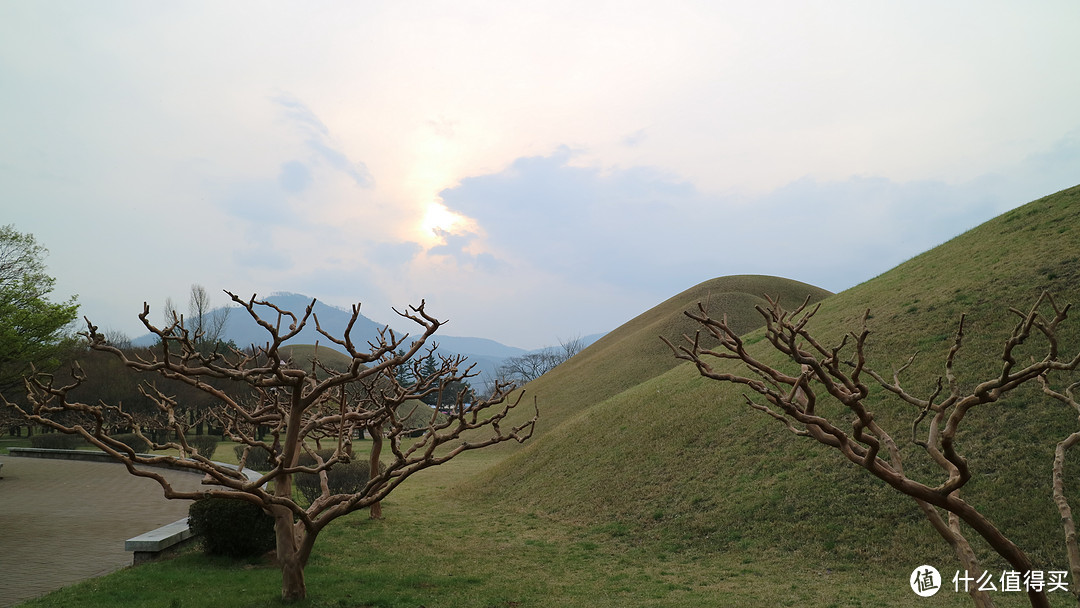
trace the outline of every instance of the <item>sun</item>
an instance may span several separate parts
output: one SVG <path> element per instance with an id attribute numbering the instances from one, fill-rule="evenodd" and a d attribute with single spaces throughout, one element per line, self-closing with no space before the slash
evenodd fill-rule
<path id="1" fill-rule="evenodd" d="M 451 232 L 456 228 L 462 226 L 465 222 L 465 218 L 451 211 L 439 202 L 433 202 L 428 204 L 420 226 L 422 232 L 425 237 L 432 241 L 440 240 L 439 232 Z"/>

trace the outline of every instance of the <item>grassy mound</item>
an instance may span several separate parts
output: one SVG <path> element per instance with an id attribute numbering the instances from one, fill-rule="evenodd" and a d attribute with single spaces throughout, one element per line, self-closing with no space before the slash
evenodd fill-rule
<path id="1" fill-rule="evenodd" d="M 762 294 L 781 298 L 783 302 L 800 303 L 808 297 L 813 303 L 830 296 L 830 292 L 801 282 L 770 276 L 744 275 L 717 278 L 704 282 L 669 299 L 620 326 L 559 367 L 529 384 L 526 389 L 528 395 L 537 397 L 542 411 L 536 436 L 546 433 L 587 408 L 669 370 L 678 364 L 657 335 L 680 335 L 695 329 L 681 312 L 702 302 L 715 314 L 726 313 L 732 326 L 748 332 L 764 324 L 754 307 L 765 303 Z M 531 415 L 531 408 L 521 408 L 517 416 Z"/>
<path id="2" fill-rule="evenodd" d="M 925 522 L 913 503 L 814 441 L 793 436 L 769 418 L 746 407 L 734 387 L 700 378 L 692 367 L 667 362 L 659 374 L 646 375 L 627 363 L 628 388 L 576 406 L 583 412 L 497 466 L 468 487 L 470 491 L 484 492 L 508 508 L 610 529 L 610 533 L 654 539 L 674 550 L 765 551 L 778 548 L 840 567 L 869 560 L 916 566 L 929 560 L 952 564 L 950 551 Z M 940 374 L 960 313 L 967 313 L 967 338 L 956 368 L 962 383 L 970 386 L 999 372 L 1001 346 L 1015 321 L 1007 307 L 1028 308 L 1041 291 L 1050 290 L 1062 303 L 1080 300 L 1080 186 L 1052 195 L 1011 211 L 868 282 L 825 300 L 810 328 L 828 343 L 837 343 L 845 332 L 857 329 L 865 310 L 872 310 L 869 363 L 886 374 L 917 351 L 921 353 L 905 376 L 907 386 L 925 397 Z M 1075 414 L 1030 387 L 968 416 L 959 441 L 977 476 L 963 492 L 1043 568 L 1063 569 L 1067 565 L 1057 513 L 1049 497 L 1053 446 L 1077 427 Z M 931 470 L 917 448 L 907 443 L 914 412 L 877 391 L 872 394 L 873 411 L 903 446 L 908 473 L 918 477 Z M 541 380 L 574 392 L 583 379 L 619 374 L 619 356 L 576 359 Z M 619 344 L 640 334 L 631 329 L 613 333 L 605 346 L 610 354 L 642 350 L 641 343 Z M 1080 313 L 1064 328 L 1066 353 L 1080 349 Z M 767 357 L 759 332 L 748 339 Z M 657 331 L 675 339 L 682 332 L 666 326 Z M 1037 340 L 1028 353 L 1038 353 Z"/>

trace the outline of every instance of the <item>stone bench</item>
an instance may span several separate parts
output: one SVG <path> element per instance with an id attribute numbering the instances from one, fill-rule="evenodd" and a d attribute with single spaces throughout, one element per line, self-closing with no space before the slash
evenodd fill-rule
<path id="1" fill-rule="evenodd" d="M 177 546 L 194 536 L 188 524 L 189 519 L 185 518 L 135 537 L 125 541 L 125 551 L 133 551 L 133 565 L 138 565 L 155 559 L 164 551 Z"/>

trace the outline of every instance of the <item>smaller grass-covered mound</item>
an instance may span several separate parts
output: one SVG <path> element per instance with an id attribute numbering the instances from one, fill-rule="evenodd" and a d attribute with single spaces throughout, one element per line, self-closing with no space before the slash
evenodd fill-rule
<path id="1" fill-rule="evenodd" d="M 620 326 L 564 363 L 527 385 L 527 394 L 537 398 L 541 413 L 536 436 L 542 435 L 589 407 L 675 367 L 678 363 L 659 339 L 659 335 L 679 335 L 696 331 L 692 324 L 682 313 L 702 301 L 713 314 L 726 314 L 732 326 L 746 333 L 765 324 L 754 307 L 767 303 L 762 296 L 766 294 L 788 303 L 817 302 L 832 295 L 827 290 L 786 278 L 756 275 L 739 275 L 711 279 L 670 298 Z M 511 416 L 524 416 L 531 412 L 531 408 L 521 408 Z"/>

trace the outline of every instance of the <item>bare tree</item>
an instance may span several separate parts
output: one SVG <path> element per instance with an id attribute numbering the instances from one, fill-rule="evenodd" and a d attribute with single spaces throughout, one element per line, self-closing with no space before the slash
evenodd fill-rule
<path id="1" fill-rule="evenodd" d="M 572 339 L 564 341 L 560 339 L 560 347 L 548 347 L 519 356 L 506 359 L 496 370 L 496 381 L 503 382 L 510 382 L 521 385 L 540 377 L 568 360 L 585 348 L 585 342 L 580 336 Z"/>
<path id="2" fill-rule="evenodd" d="M 171 297 L 166 297 L 162 310 L 164 326 L 172 323 L 180 314 L 177 309 L 174 302 Z"/>
<path id="3" fill-rule="evenodd" d="M 560 363 L 568 360 L 583 350 L 586 346 L 584 339 L 579 335 L 573 338 L 565 340 L 559 339 L 561 352 L 560 353 Z"/>
<path id="4" fill-rule="evenodd" d="M 793 434 L 811 438 L 842 453 L 851 463 L 863 468 L 898 491 L 914 499 L 937 532 L 948 542 L 965 568 L 976 571 L 976 557 L 960 529 L 960 521 L 970 527 L 1019 573 L 1026 577 L 1033 565 L 1024 551 L 1002 533 L 982 512 L 959 496 L 961 490 L 973 476 L 966 458 L 961 454 L 956 436 L 966 416 L 978 407 L 993 403 L 1016 387 L 1056 371 L 1071 370 L 1080 365 L 1080 356 L 1063 360 L 1060 356 L 1057 329 L 1067 316 L 1068 306 L 1060 307 L 1044 292 L 1027 312 L 1010 309 L 1020 319 L 1002 348 L 1000 373 L 964 391 L 953 367 L 964 340 L 964 316 L 960 320 L 954 341 L 945 361 L 944 379 L 938 378 L 935 391 L 923 400 L 902 387 L 900 377 L 915 359 L 914 355 L 888 379 L 867 366 L 865 352 L 869 311 L 864 315 L 861 331 L 849 333 L 836 347 L 823 345 L 806 328 L 819 307 L 807 310 L 807 302 L 793 311 L 785 311 L 778 301 L 768 298 L 768 308 L 756 307 L 766 322 L 765 341 L 800 367 L 791 375 L 757 357 L 723 319 L 713 319 L 703 306 L 685 313 L 719 342 L 715 347 L 703 348 L 700 332 L 678 347 L 662 337 L 678 358 L 694 362 L 701 376 L 742 385 L 758 396 L 756 400 L 744 394 L 745 403 L 782 423 Z M 906 476 L 897 444 L 866 407 L 870 388 L 863 378 L 867 376 L 914 410 L 911 442 L 925 450 L 944 477 L 934 482 L 921 482 Z M 1045 356 L 1024 366 L 1016 362 L 1017 349 L 1034 334 L 1043 336 Z M 839 402 L 854 420 L 846 432 L 849 421 L 818 406 L 819 399 Z M 1045 591 L 1033 587 L 1027 591 L 1032 606 L 1049 606 Z M 993 605 L 988 595 L 972 591 L 973 602 L 979 606 Z M 751 373 L 737 372 L 734 365 L 714 366 L 717 361 L 741 362 Z M 1053 315 L 1045 318 L 1039 309 L 1051 307 Z"/>
<path id="5" fill-rule="evenodd" d="M 108 343 L 122 350 L 127 350 L 132 348 L 132 341 L 130 337 L 122 331 L 117 329 L 108 329 L 103 332 L 103 336 Z"/>
<path id="6" fill-rule="evenodd" d="M 539 351 L 530 352 L 520 356 L 508 358 L 499 366 L 498 377 L 506 381 L 523 384 L 538 378 L 555 367 L 557 359 L 554 355 L 553 349 L 544 349 Z"/>
<path id="7" fill-rule="evenodd" d="M 208 293 L 202 285 L 194 284 L 190 287 L 189 305 L 190 327 L 193 331 L 194 341 L 197 347 L 207 352 L 217 347 L 222 339 L 231 310 L 229 307 L 224 307 L 214 310 Z"/>
<path id="8" fill-rule="evenodd" d="M 502 428 L 503 419 L 523 398 L 508 399 L 512 386 L 500 384 L 488 397 L 466 405 L 460 394 L 450 415 L 432 413 L 421 437 L 410 438 L 398 408 L 405 404 L 416 403 L 411 413 L 424 406 L 417 400 L 439 389 L 442 382 L 464 380 L 474 374 L 462 357 L 441 357 L 435 369 L 407 385 L 400 383 L 396 369 L 432 352 L 425 344 L 443 323 L 426 312 L 424 303 L 395 312 L 416 325 L 420 333 L 415 339 L 384 328 L 377 339 L 360 347 L 349 336 L 361 310 L 355 305 L 343 338 L 325 333 L 312 313 L 314 300 L 300 316 L 253 297 L 247 300 L 228 294 L 267 333 L 268 343 L 254 349 L 204 352 L 197 348 L 195 335 L 180 317 L 160 329 L 151 323 L 147 305 L 139 316 L 146 328 L 161 339 L 151 355 L 130 354 L 111 345 L 90 321 L 85 335 L 92 349 L 111 354 L 132 370 L 181 382 L 213 397 L 217 404 L 210 412 L 231 439 L 247 446 L 239 463 L 242 471 L 252 452 L 265 451 L 273 467 L 253 483 L 233 468 L 215 463 L 192 447 L 177 399 L 148 382 L 143 389 L 177 439 L 158 444 L 143 435 L 145 423 L 117 404 L 89 404 L 72 399 L 70 393 L 85 380 L 85 374 L 74 368 L 72 381 L 64 385 L 48 374 L 27 379 L 28 407 L 4 401 L 31 422 L 66 433 L 77 434 L 126 465 L 130 473 L 155 480 L 169 499 L 198 499 L 215 496 L 247 501 L 263 508 L 275 518 L 277 560 L 282 572 L 282 599 L 299 600 L 307 595 L 303 571 L 319 533 L 335 518 L 378 503 L 413 473 L 448 461 L 463 452 L 510 440 L 521 442 L 531 436 L 537 417 L 511 428 Z M 391 458 L 384 468 L 372 467 L 368 485 L 350 494 L 331 494 L 326 474 L 332 467 L 351 461 L 350 441 L 359 429 L 376 429 Z M 279 348 L 308 324 L 312 318 L 318 332 L 352 358 L 346 370 L 333 370 L 316 362 L 302 368 L 284 360 Z M 205 474 L 207 487 L 197 492 L 178 491 L 153 467 L 166 465 Z M 151 445 L 158 455 L 140 455 L 108 434 L 117 421 L 129 427 Z M 322 493 L 306 507 L 293 498 L 293 475 L 318 474 Z M 336 443 L 332 457 L 324 458 L 311 449 L 307 439 L 328 436 Z M 314 466 L 298 465 L 301 452 L 315 458 Z M 258 439 L 258 428 L 268 428 L 271 441 Z M 218 388 L 227 383 L 233 390 Z"/>
<path id="9" fill-rule="evenodd" d="M 1080 431 L 1075 431 L 1056 445 L 1052 472 L 1053 499 L 1061 517 L 1070 569 L 1073 595 L 1080 601 L 1080 543 L 1078 543 L 1076 526 L 1065 490 L 1065 462 L 1068 451 L 1080 441 Z M 1070 407 L 1075 413 L 1080 414 L 1080 402 L 1076 400 L 1075 390 L 1080 387 L 1080 382 L 1073 383 L 1062 392 L 1054 390 L 1050 385 L 1045 375 L 1039 377 L 1043 392 Z"/>

